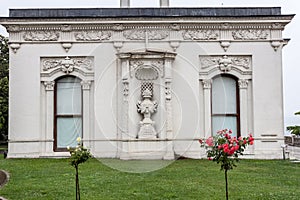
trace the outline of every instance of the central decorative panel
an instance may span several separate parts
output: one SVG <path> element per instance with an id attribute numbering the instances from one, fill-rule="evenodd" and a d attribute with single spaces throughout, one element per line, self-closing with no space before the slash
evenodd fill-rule
<path id="1" fill-rule="evenodd" d="M 173 135 L 172 124 L 171 88 L 172 72 L 172 63 L 176 54 L 174 53 L 155 51 L 120 53 L 118 55 L 121 61 L 121 77 L 123 85 L 123 99 L 121 117 L 122 120 L 121 135 L 122 146 L 121 159 L 174 159 L 174 154 L 171 142 L 167 139 L 172 139 Z"/>

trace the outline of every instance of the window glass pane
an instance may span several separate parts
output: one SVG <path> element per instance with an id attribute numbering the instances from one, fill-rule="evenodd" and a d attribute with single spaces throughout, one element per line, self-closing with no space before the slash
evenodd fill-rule
<path id="1" fill-rule="evenodd" d="M 62 114 L 81 114 L 81 87 L 80 80 L 77 78 L 71 77 L 66 77 L 57 81 L 57 105 L 56 103 L 57 109 L 57 114 L 61 115 Z"/>
<path id="2" fill-rule="evenodd" d="M 216 134 L 219 130 L 228 129 L 232 130 L 232 136 L 237 136 L 237 117 L 233 116 L 213 116 L 212 119 L 212 127 L 213 135 L 217 135 Z"/>
<path id="3" fill-rule="evenodd" d="M 81 117 L 72 117 L 68 118 L 58 117 L 57 120 L 57 148 L 65 148 L 68 146 L 72 147 L 76 147 L 77 145 L 77 140 L 76 142 L 77 137 L 82 137 L 82 122 Z"/>
<path id="4" fill-rule="evenodd" d="M 236 107 L 236 80 L 233 79 L 229 77 L 218 77 L 213 80 L 212 89 L 212 113 L 215 114 L 220 114 L 229 113 L 234 114 L 237 112 Z"/>

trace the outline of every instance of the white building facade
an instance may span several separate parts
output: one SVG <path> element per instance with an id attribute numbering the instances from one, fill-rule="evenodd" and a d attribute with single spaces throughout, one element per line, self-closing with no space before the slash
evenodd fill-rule
<path id="1" fill-rule="evenodd" d="M 281 145 L 284 141 L 283 110 L 282 49 L 288 40 L 282 38 L 283 29 L 292 19 L 294 15 L 282 15 L 280 8 L 268 8 L 117 8 L 73 9 L 11 9 L 9 17 L 0 19 L 1 24 L 6 27 L 9 34 L 10 58 L 9 143 L 8 157 L 59 157 L 68 156 L 67 147 L 76 145 L 76 137 L 82 137 L 84 143 L 96 157 L 131 159 L 174 159 L 180 156 L 195 158 L 205 158 L 205 152 L 198 143 L 198 139 L 208 137 L 225 128 L 232 129 L 235 136 L 246 136 L 251 132 L 255 138 L 255 144 L 248 149 L 245 156 L 249 158 L 270 159 L 282 157 Z"/>

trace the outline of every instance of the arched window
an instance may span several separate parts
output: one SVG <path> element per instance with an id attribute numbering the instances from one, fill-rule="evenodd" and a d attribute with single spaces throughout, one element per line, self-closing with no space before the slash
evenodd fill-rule
<path id="1" fill-rule="evenodd" d="M 55 137 L 54 146 L 54 151 L 66 151 L 67 146 L 74 147 L 78 144 L 76 140 L 78 136 L 82 137 L 82 97 L 81 80 L 75 77 L 71 76 L 67 76 L 57 80 L 55 86 L 55 95 L 54 120 L 54 139 Z"/>
<path id="2" fill-rule="evenodd" d="M 230 76 L 223 76 L 218 76 L 213 79 L 212 88 L 212 128 L 213 134 L 216 134 L 218 130 L 227 129 L 231 129 L 233 133 L 232 132 L 232 136 L 240 136 L 239 115 L 239 99 L 238 84 L 236 79 Z"/>

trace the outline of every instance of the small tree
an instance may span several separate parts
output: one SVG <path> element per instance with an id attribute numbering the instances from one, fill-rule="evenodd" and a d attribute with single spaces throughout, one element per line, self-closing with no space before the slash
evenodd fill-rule
<path id="1" fill-rule="evenodd" d="M 225 130 L 218 131 L 217 135 L 213 137 L 208 137 L 210 138 L 206 139 L 205 144 L 203 144 L 203 140 L 199 140 L 201 146 L 205 146 L 208 159 L 217 162 L 218 164 L 221 163 L 221 170 L 224 170 L 225 176 L 225 178 L 226 200 L 228 200 L 228 181 L 227 172 L 237 165 L 234 163 L 239 161 L 238 155 L 243 155 L 243 153 L 247 145 L 253 145 L 254 139 L 251 134 L 247 137 L 241 137 L 237 138 L 235 137 L 231 137 L 231 130 L 223 129 Z"/>
<path id="2" fill-rule="evenodd" d="M 84 147 L 82 141 L 80 137 L 79 138 L 78 136 L 77 141 L 78 144 L 76 148 L 73 148 L 67 147 L 71 155 L 70 160 L 71 165 L 75 167 L 75 174 L 76 192 L 76 200 L 80 200 L 80 195 L 79 178 L 79 174 L 78 172 L 79 164 L 86 162 L 91 156 L 91 154 L 89 150 Z"/>
<path id="3" fill-rule="evenodd" d="M 290 131 L 291 134 L 294 134 L 300 136 L 300 126 L 294 125 L 296 126 L 289 126 L 287 127 L 287 131 Z M 300 111 L 298 112 L 296 112 L 295 115 L 300 115 Z"/>
<path id="4" fill-rule="evenodd" d="M 9 68 L 9 56 L 8 39 L 0 34 L 0 141 L 5 141 L 7 140 L 8 130 L 8 94 Z"/>

